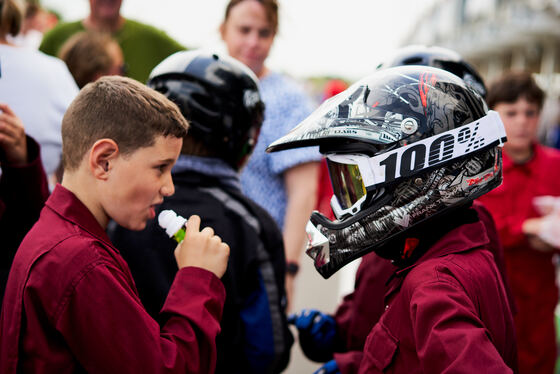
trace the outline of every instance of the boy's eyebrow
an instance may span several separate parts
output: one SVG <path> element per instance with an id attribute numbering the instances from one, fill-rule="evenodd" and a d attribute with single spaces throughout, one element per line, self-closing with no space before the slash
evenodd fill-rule
<path id="1" fill-rule="evenodd" d="M 153 161 L 154 166 L 155 165 L 169 164 L 173 164 L 177 161 L 176 160 L 175 158 L 168 158 L 164 159 L 158 159 Z"/>

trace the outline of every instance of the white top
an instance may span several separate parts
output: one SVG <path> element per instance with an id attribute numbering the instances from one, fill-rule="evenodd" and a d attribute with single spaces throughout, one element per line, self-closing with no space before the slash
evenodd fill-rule
<path id="1" fill-rule="evenodd" d="M 29 48 L 33 49 L 38 50 L 43 38 L 43 33 L 39 31 L 34 29 L 30 29 L 24 34 L 21 33 L 14 37 L 14 36 L 10 35 L 6 35 L 6 39 L 11 43 L 17 46 Z"/>
<path id="2" fill-rule="evenodd" d="M 158 223 L 160 227 L 166 230 L 166 234 L 170 237 L 174 236 L 185 224 L 187 221 L 183 216 L 178 215 L 172 210 L 162 210 L 158 217 Z"/>
<path id="3" fill-rule="evenodd" d="M 61 134 L 61 122 L 66 109 L 77 94 L 79 90 L 72 76 L 63 61 L 32 49 L 5 45 L 0 45 L 0 101 L 9 105 L 17 116 L 22 120 L 26 133 L 34 138 L 41 145 L 41 156 L 47 175 L 53 174 L 60 162 L 62 145 Z"/>

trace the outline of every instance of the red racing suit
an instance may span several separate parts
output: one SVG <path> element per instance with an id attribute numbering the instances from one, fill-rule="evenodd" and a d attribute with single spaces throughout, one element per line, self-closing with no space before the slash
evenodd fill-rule
<path id="1" fill-rule="evenodd" d="M 535 144 L 533 158 L 524 164 L 514 164 L 504 151 L 503 156 L 503 185 L 478 199 L 492 212 L 504 249 L 506 270 L 514 295 L 518 312 L 515 316 L 515 323 L 518 340 L 519 367 L 521 373 L 544 373 L 548 374 L 553 372 L 556 358 L 556 345 L 554 323 L 554 310 L 558 301 L 558 291 L 555 281 L 555 269 L 552 259 L 555 252 L 541 252 L 532 248 L 526 236 L 522 231 L 522 224 L 526 219 L 540 216 L 533 205 L 533 197 L 548 195 L 560 196 L 560 178 L 557 173 L 560 168 L 560 151 Z"/>
<path id="2" fill-rule="evenodd" d="M 488 248 L 489 242 L 484 226 L 480 221 L 461 225 L 450 231 L 429 248 L 414 264 L 397 271 L 389 284 L 389 290 L 385 295 L 385 311 L 367 337 L 359 373 L 441 373 L 445 372 L 462 373 L 511 373 L 517 369 L 517 361 L 513 320 L 506 291 L 494 259 Z"/>
<path id="3" fill-rule="evenodd" d="M 201 268 L 187 267 L 179 270 L 162 310 L 168 317 L 167 323 L 161 328 L 142 306 L 128 266 L 91 213 L 73 193 L 58 184 L 42 210 L 39 220 L 24 239 L 15 257 L 9 277 L 0 320 L 0 373 L 7 374 L 22 372 L 45 373 L 213 373 L 216 365 L 216 341 L 225 298 L 224 286 L 214 274 Z"/>
<path id="4" fill-rule="evenodd" d="M 397 269 L 390 261 L 381 258 L 373 252 L 364 256 L 356 274 L 355 289 L 352 293 L 346 296 L 334 315 L 336 322 L 337 334 L 341 340 L 340 346 L 345 347 L 343 351 L 334 354 L 338 366 L 343 374 L 356 373 L 363 357 L 363 350 L 367 336 L 373 327 L 379 320 L 385 310 L 384 296 L 387 291 L 387 282 Z M 489 241 L 489 249 L 492 253 L 498 269 L 504 282 L 510 305 L 514 313 L 513 296 L 505 275 L 505 268 L 503 254 L 503 249 L 499 240 L 495 225 L 487 209 L 480 203 L 474 202 L 473 207 L 476 211 L 480 220 L 484 225 Z"/>

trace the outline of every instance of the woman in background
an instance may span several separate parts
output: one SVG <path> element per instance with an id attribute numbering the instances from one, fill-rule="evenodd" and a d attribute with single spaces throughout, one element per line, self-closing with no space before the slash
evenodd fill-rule
<path id="1" fill-rule="evenodd" d="M 293 281 L 299 267 L 299 262 L 306 238 L 305 226 L 315 205 L 319 168 L 321 157 L 316 148 L 292 150 L 271 154 L 265 152 L 266 147 L 275 140 L 284 135 L 310 114 L 313 109 L 312 102 L 301 87 L 287 76 L 270 70 L 266 67 L 265 63 L 278 30 L 278 6 L 276 0 L 231 0 L 226 7 L 224 20 L 220 28 L 221 36 L 226 45 L 229 54 L 250 67 L 260 80 L 260 88 L 265 106 L 265 119 L 254 151 L 241 175 L 242 188 L 246 194 L 270 213 L 282 230 L 285 246 L 287 267 L 286 289 L 289 307 L 293 292 Z"/>
<path id="2" fill-rule="evenodd" d="M 15 0 L 0 0 L 0 102 L 7 104 L 24 125 L 26 133 L 40 143 L 41 157 L 46 174 L 51 178 L 51 188 L 56 180 L 55 173 L 60 163 L 62 150 L 61 127 L 62 118 L 68 106 L 78 92 L 78 88 L 66 66 L 60 59 L 49 56 L 30 48 L 18 47 L 9 40 L 10 36 L 14 37 L 19 34 L 23 20 L 23 12 L 20 6 L 20 2 Z"/>

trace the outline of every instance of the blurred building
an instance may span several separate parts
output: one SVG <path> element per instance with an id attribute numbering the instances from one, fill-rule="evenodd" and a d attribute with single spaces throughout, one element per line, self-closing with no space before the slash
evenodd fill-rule
<path id="1" fill-rule="evenodd" d="M 542 141 L 546 136 L 546 130 L 558 125 L 560 89 L 560 0 L 438 0 L 421 15 L 412 31 L 403 41 L 403 45 L 416 44 L 437 45 L 455 50 L 477 69 L 486 82 L 490 82 L 504 71 L 512 69 L 532 71 L 540 85 L 547 93 L 548 100 L 543 111 Z"/>

